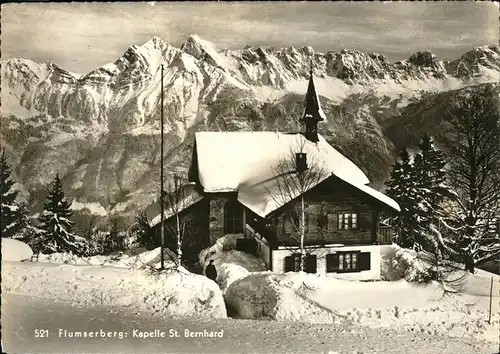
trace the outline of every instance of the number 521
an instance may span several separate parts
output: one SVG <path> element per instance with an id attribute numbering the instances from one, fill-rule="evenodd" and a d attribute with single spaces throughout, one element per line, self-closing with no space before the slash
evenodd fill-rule
<path id="1" fill-rule="evenodd" d="M 49 334 L 49 331 L 46 329 L 35 329 L 34 336 L 36 338 L 48 338 Z"/>

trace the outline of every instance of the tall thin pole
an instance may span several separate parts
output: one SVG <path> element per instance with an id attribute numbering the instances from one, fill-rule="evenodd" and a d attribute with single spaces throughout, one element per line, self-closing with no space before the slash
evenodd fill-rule
<path id="1" fill-rule="evenodd" d="M 493 293 L 493 285 L 494 277 L 492 276 L 491 278 L 490 293 L 489 313 L 489 316 L 488 323 L 491 324 L 492 312 Z"/>
<path id="2" fill-rule="evenodd" d="M 164 148 L 164 121 L 163 112 L 164 108 L 163 107 L 164 103 L 163 80 L 163 70 L 164 68 L 162 63 L 161 68 L 161 109 L 160 113 L 161 123 L 161 131 L 160 168 L 161 169 L 160 174 L 160 197 L 161 219 L 161 224 L 160 228 L 161 236 L 161 248 L 160 246 L 161 252 L 161 269 L 164 269 L 164 168 L 163 164 Z"/>

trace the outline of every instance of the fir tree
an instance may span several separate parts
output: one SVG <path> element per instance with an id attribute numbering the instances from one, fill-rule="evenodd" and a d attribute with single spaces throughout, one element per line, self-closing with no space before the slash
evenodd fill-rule
<path id="1" fill-rule="evenodd" d="M 411 248 L 415 245 L 414 232 L 414 224 L 415 220 L 414 216 L 416 191 L 415 190 L 415 185 L 414 172 L 409 153 L 405 147 L 401 152 L 398 159 L 394 164 L 389 180 L 385 183 L 387 187 L 386 194 L 398 202 L 400 206 L 401 210 L 400 214 L 394 218 L 398 234 L 396 241 L 400 246 L 407 248 Z"/>
<path id="2" fill-rule="evenodd" d="M 415 231 L 418 242 L 421 247 L 435 253 L 440 254 L 440 249 L 446 246 L 440 232 L 440 219 L 443 215 L 442 204 L 445 200 L 453 195 L 450 188 L 446 183 L 446 157 L 444 153 L 436 149 L 430 135 L 426 133 L 422 137 L 419 146 L 420 152 L 415 156 L 413 165 L 415 184 L 415 223 L 416 227 Z"/>
<path id="3" fill-rule="evenodd" d="M 70 219 L 72 215 L 69 204 L 65 199 L 61 181 L 57 173 L 52 184 L 52 189 L 48 192 L 47 201 L 44 206 L 44 209 L 40 215 L 39 219 L 42 225 L 43 235 L 43 239 L 42 252 L 48 253 L 59 252 L 71 252 L 77 254 L 84 253 L 86 246 L 85 239 L 72 233 L 72 229 L 73 223 Z"/>
<path id="4" fill-rule="evenodd" d="M 131 228 L 130 232 L 136 236 L 135 244 L 140 247 L 144 247 L 149 250 L 153 249 L 155 244 L 153 227 L 152 229 L 150 226 L 145 212 L 141 212 L 137 217 L 134 223 Z"/>
<path id="5" fill-rule="evenodd" d="M 439 230 L 440 220 L 442 216 L 442 204 L 445 199 L 453 195 L 450 188 L 446 184 L 446 157 L 444 153 L 435 149 L 431 136 L 426 133 L 421 139 L 419 146 L 420 152 L 415 155 L 412 163 L 406 149 L 402 151 L 399 157 L 399 161 L 394 164 L 390 180 L 386 182 L 387 194 L 397 201 L 402 209 L 400 214 L 396 219 L 399 230 L 399 237 L 398 242 L 401 246 L 418 250 L 425 249 L 439 255 L 442 249 L 447 248 Z"/>
<path id="6" fill-rule="evenodd" d="M 1 201 L 0 205 L 1 223 L 1 237 L 12 237 L 24 227 L 26 223 L 27 212 L 25 208 L 16 203 L 16 199 L 18 194 L 18 190 L 12 190 L 15 182 L 10 179 L 10 175 L 12 171 L 4 150 L 2 148 L 2 153 L 0 159 L 0 191 Z"/>

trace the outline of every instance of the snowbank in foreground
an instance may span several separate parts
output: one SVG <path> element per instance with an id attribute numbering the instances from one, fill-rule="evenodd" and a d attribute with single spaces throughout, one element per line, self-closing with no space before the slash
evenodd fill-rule
<path id="1" fill-rule="evenodd" d="M 224 294 L 232 283 L 247 276 L 247 275 L 251 274 L 247 269 L 239 265 L 230 263 L 223 263 L 221 267 L 219 268 L 218 275 L 216 280 L 223 294 Z"/>
<path id="2" fill-rule="evenodd" d="M 19 261 L 28 260 L 33 256 L 33 252 L 29 245 L 25 243 L 18 240 L 7 238 L 2 237 L 1 246 L 2 259 L 6 261 Z"/>
<path id="3" fill-rule="evenodd" d="M 334 323 L 342 321 L 342 316 L 336 316 L 334 311 L 325 308 L 312 300 L 307 296 L 316 286 L 310 281 L 314 278 L 304 273 L 288 273 L 284 274 L 262 273 L 252 273 L 232 283 L 227 290 L 224 296 L 228 310 L 235 317 L 250 319 L 266 318 L 281 321 L 289 320 L 316 323 Z"/>
<path id="4" fill-rule="evenodd" d="M 341 323 L 345 321 L 375 328 L 389 327 L 399 330 L 459 337 L 465 336 L 478 337 L 488 340 L 497 340 L 500 315 L 495 313 L 492 326 L 487 324 L 488 314 L 487 297 L 470 294 L 450 295 L 443 297 L 443 293 L 439 285 L 435 283 L 425 284 L 411 283 L 404 280 L 394 281 L 364 282 L 340 280 L 333 277 L 299 273 L 276 274 L 272 273 L 251 273 L 241 279 L 234 281 L 227 289 L 224 296 L 229 313 L 233 316 L 247 319 L 266 318 L 281 321 L 291 320 L 315 323 Z M 476 287 L 483 280 L 472 275 Z M 494 301 L 500 301 L 497 297 Z"/>
<path id="5" fill-rule="evenodd" d="M 60 265 L 30 262 L 25 263 L 9 262 L 2 262 L 2 290 L 6 292 L 49 299 L 69 301 L 75 305 L 92 306 L 104 305 L 109 306 L 124 306 L 156 313 L 184 316 L 200 316 L 222 318 L 226 318 L 226 311 L 222 293 L 216 284 L 203 276 L 190 273 L 184 270 L 180 272 L 171 271 L 156 275 L 149 275 L 146 270 L 128 269 L 113 267 L 91 266 Z"/>
<path id="6" fill-rule="evenodd" d="M 99 255 L 88 257 L 80 257 L 70 253 L 55 253 L 46 255 L 42 254 L 35 256 L 35 261 L 45 263 L 67 264 L 80 265 L 97 265 L 119 267 L 137 269 L 143 268 L 149 266 L 159 268 L 161 255 L 160 247 L 155 249 L 141 253 L 135 256 L 129 256 L 125 254 L 107 255 Z M 170 250 L 166 249 L 164 251 L 164 256 L 167 267 L 173 267 L 174 265 L 175 256 Z"/>

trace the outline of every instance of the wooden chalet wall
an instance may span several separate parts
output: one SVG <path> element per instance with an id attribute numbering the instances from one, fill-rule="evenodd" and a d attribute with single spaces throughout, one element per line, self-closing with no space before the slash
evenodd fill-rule
<path id="1" fill-rule="evenodd" d="M 197 261 L 198 254 L 203 249 L 210 246 L 209 234 L 208 232 L 209 222 L 208 217 L 209 203 L 207 199 L 202 199 L 202 200 L 180 212 L 180 218 L 184 221 L 187 216 L 190 220 L 188 225 L 189 229 L 189 233 L 186 234 L 182 247 L 183 255 L 186 260 L 193 261 Z M 175 252 L 177 251 L 176 224 L 176 219 L 174 215 L 165 221 L 165 229 L 164 233 L 165 241 L 165 246 Z M 154 227 L 155 247 L 159 247 L 161 243 L 160 223 Z"/>
<path id="2" fill-rule="evenodd" d="M 365 245 L 377 243 L 377 231 L 379 210 L 383 209 L 383 205 L 336 177 L 332 176 L 305 194 L 306 226 L 305 244 L 310 245 L 314 244 L 318 245 L 325 244 Z M 271 214 L 271 219 L 278 243 L 284 245 L 298 245 L 297 231 L 292 220 L 292 215 L 300 211 L 300 197 Z M 338 214 L 357 214 L 356 229 L 339 230 L 338 223 Z"/>

